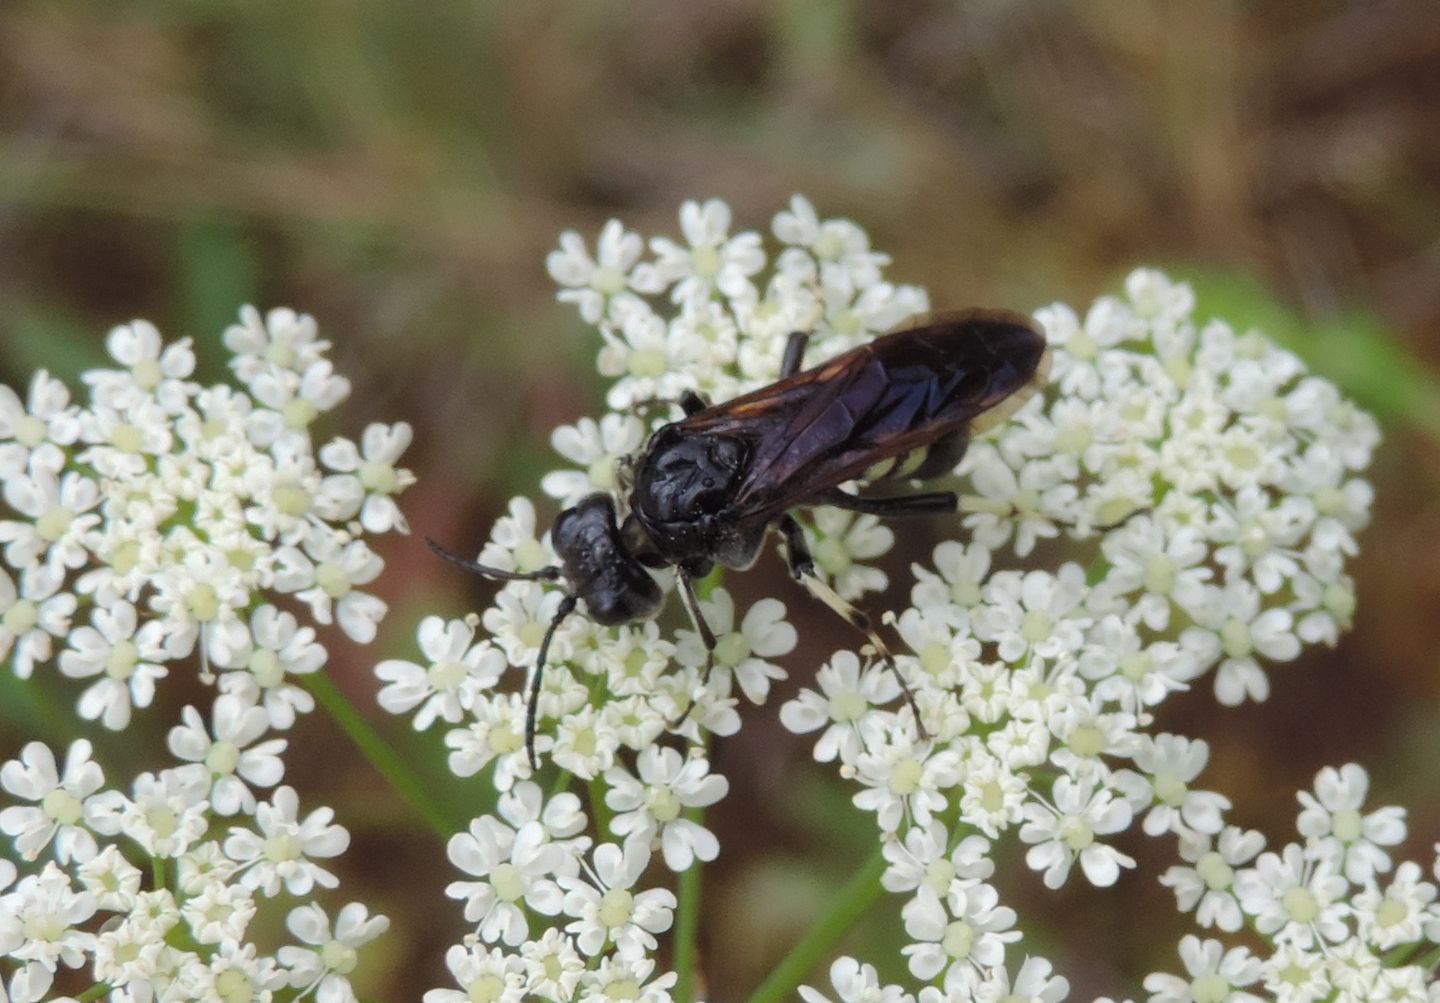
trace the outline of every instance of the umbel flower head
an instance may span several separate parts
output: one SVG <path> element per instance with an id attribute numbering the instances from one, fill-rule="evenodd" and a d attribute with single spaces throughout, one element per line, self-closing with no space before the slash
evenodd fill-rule
<path id="1" fill-rule="evenodd" d="M 285 685 L 286 675 L 319 669 L 313 631 L 271 604 L 281 595 L 295 595 L 317 624 L 337 623 L 354 641 L 370 641 L 386 605 L 362 589 L 383 567 L 361 536 L 406 528 L 394 497 L 414 480 L 397 462 L 410 438 L 409 425 L 371 425 L 359 445 L 339 437 L 315 453 L 310 427 L 349 394 L 349 382 L 333 370 L 312 318 L 281 309 L 264 316 L 249 306 L 224 336 L 240 386 L 194 382 L 195 356 L 188 338 L 166 344 L 154 327 L 142 320 L 111 330 L 105 345 L 118 368 L 87 371 L 88 402 L 73 401 L 68 388 L 41 371 L 33 380 L 27 400 L 0 386 L 0 472 L 8 511 L 0 510 L 0 651 L 23 679 L 56 654 L 61 673 L 86 682 L 77 704 L 81 716 L 118 730 L 152 700 L 157 682 L 192 654 L 206 679 L 216 667 L 249 676 L 226 684 L 254 695 L 274 727 L 285 727 L 308 702 Z"/>
<path id="2" fill-rule="evenodd" d="M 312 318 L 278 309 L 263 317 L 253 308 L 223 335 L 239 383 L 201 386 L 189 339 L 166 344 L 153 326 L 139 320 L 109 332 L 106 347 L 116 366 L 84 373 L 87 400 L 72 399 L 70 389 L 42 372 L 33 379 L 27 399 L 0 385 L 0 655 L 24 679 L 48 669 L 74 680 L 78 717 L 112 730 L 126 730 L 166 678 L 187 671 L 216 686 L 208 712 L 187 705 L 167 736 L 175 764 L 108 789 L 90 742 L 77 739 L 62 758 L 39 741 L 0 767 L 0 826 L 14 851 L 0 860 L 0 998 L 22 1003 L 73 992 L 127 1003 L 161 999 L 271 999 L 278 991 L 354 1000 L 348 979 L 358 946 L 378 935 L 389 922 L 357 902 L 342 908 L 332 930 L 323 906 L 305 900 L 316 887 L 335 888 L 336 878 L 320 862 L 349 845 L 332 812 L 281 786 L 288 740 L 274 735 L 315 706 L 295 677 L 316 672 L 326 663 L 314 626 L 335 623 L 354 641 L 371 641 L 386 604 L 363 589 L 382 568 L 362 537 L 406 527 L 394 497 L 414 480 L 398 463 L 411 431 L 405 424 L 369 426 L 359 444 L 338 437 L 316 453 L 311 426 L 349 394 L 349 384 L 327 360 Z M 299 944 L 264 951 L 255 942 L 285 918 Z"/>
<path id="3" fill-rule="evenodd" d="M 1063 999 L 1068 983 L 1018 946 L 1024 926 L 989 883 L 997 846 L 1013 842 L 1050 889 L 1079 876 L 1107 887 L 1136 862 L 1112 843 L 1130 829 L 1176 837 L 1187 861 L 1215 851 L 1232 884 L 1183 894 L 1210 921 L 1268 914 L 1288 871 L 1265 862 L 1267 879 L 1236 876 L 1259 851 L 1224 821 L 1230 801 L 1199 786 L 1209 744 L 1154 729 L 1155 710 L 1173 693 L 1205 683 L 1225 705 L 1266 698 L 1270 670 L 1348 628 L 1356 597 L 1344 567 L 1369 516 L 1370 490 L 1362 475 L 1379 437 L 1374 421 L 1260 333 L 1199 316 L 1189 287 L 1144 268 L 1082 312 L 1057 303 L 1034 313 L 1055 352 L 1051 383 L 1007 421 L 977 437 L 957 468 L 961 507 L 929 564 L 914 566 L 910 606 L 884 618 L 901 642 L 891 667 L 837 621 L 838 651 L 820 667 L 785 664 L 796 638 L 778 599 L 739 609 L 725 587 L 712 584 L 701 607 L 718 635 L 714 671 L 706 678 L 695 632 L 646 622 L 605 628 L 572 616 L 555 631 L 537 705 L 539 748 L 559 775 L 536 785 L 525 749 L 524 682 L 563 596 L 558 585 L 512 581 L 477 619 L 423 624 L 420 639 L 429 664 L 386 662 L 381 702 L 425 728 L 444 717 L 452 768 L 520 798 L 477 822 L 452 855 L 475 881 L 454 889 L 476 926 L 450 965 L 460 990 L 611 999 L 588 974 L 569 984 L 555 977 L 582 956 L 621 966 L 625 998 L 666 998 L 674 976 L 656 978 L 649 946 L 671 923 L 664 908 L 633 919 L 640 900 L 670 880 L 646 855 L 680 872 L 723 852 L 699 814 L 729 788 L 709 767 L 708 740 L 740 728 L 739 701 L 766 702 L 773 682 L 798 669 L 806 686 L 778 712 L 787 728 L 817 735 L 816 759 L 834 763 L 874 822 L 911 943 L 903 953 L 923 999 Z M 824 218 L 799 196 L 761 233 L 733 231 L 730 209 L 718 200 L 682 206 L 679 238 L 646 238 L 611 220 L 594 248 L 569 231 L 546 262 L 561 294 L 596 331 L 597 370 L 610 381 L 604 413 L 555 430 L 552 444 L 570 465 L 544 476 L 541 488 L 562 506 L 600 490 L 626 506 L 624 464 L 659 426 L 678 417 L 682 392 L 721 402 L 776 380 L 789 333 L 808 331 L 807 368 L 901 326 L 930 307 L 926 291 L 886 280 L 888 260 L 851 221 Z M 889 583 L 875 562 L 894 540 L 878 519 L 819 508 L 798 513 L 817 564 L 840 594 L 856 599 Z M 534 504 L 514 499 L 478 558 L 488 566 L 527 572 L 557 562 Z M 1258 957 L 1196 943 L 1181 948 L 1192 970 L 1239 987 L 1261 978 Z M 831 970 L 841 999 L 915 999 L 853 958 Z M 1087 554 L 1050 570 L 1021 567 L 1039 540 L 1066 536 Z M 1315 919 L 1265 919 L 1283 943 L 1340 934 L 1323 908 Z M 1360 875 L 1384 857 L 1345 814 L 1344 864 Z M 1320 885 L 1316 903 L 1339 902 L 1344 890 Z M 1335 829 L 1312 809 L 1305 823 L 1319 833 Z M 1351 804 L 1351 794 L 1332 793 L 1319 804 Z M 897 671 L 915 696 L 902 700 Z M 426 999 L 459 998 L 447 987 Z"/>

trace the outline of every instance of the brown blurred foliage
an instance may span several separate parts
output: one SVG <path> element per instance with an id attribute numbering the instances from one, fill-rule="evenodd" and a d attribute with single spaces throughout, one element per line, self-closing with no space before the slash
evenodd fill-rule
<path id="1" fill-rule="evenodd" d="M 732 203 L 738 226 L 762 228 L 794 191 L 867 227 L 899 279 L 927 285 L 937 306 L 1084 303 L 1144 262 L 1264 283 L 1286 310 L 1315 323 L 1355 308 L 1375 317 L 1408 366 L 1428 380 L 1440 346 L 1440 8 L 1428 0 L 1342 3 L 1134 2 L 660 2 L 386 4 L 355 1 L 101 3 L 8 1 L 0 13 L 0 375 L 17 385 L 38 365 L 70 375 L 96 360 L 105 329 L 140 315 L 211 350 L 239 302 L 292 306 L 316 315 L 355 387 L 344 428 L 404 417 L 418 430 L 410 462 L 422 480 L 404 500 L 416 531 L 474 547 L 510 493 L 534 493 L 549 428 L 600 407 L 590 342 L 554 297 L 542 260 L 563 227 L 591 236 L 613 214 L 643 232 L 672 232 L 681 199 L 717 195 Z M 1294 823 L 1289 794 L 1324 764 L 1360 758 L 1375 770 L 1377 795 L 1410 804 L 1416 849 L 1440 837 L 1436 723 L 1439 551 L 1434 415 L 1394 415 L 1376 474 L 1378 512 L 1359 564 L 1360 620 L 1342 647 L 1276 671 L 1272 702 L 1221 716 L 1205 692 L 1180 702 L 1165 724 L 1213 741 L 1213 786 L 1236 796 L 1241 820 L 1285 837 Z M 711 1000 L 737 999 L 760 978 L 867 848 L 866 825 L 778 725 L 774 704 L 748 713 L 746 729 L 716 754 L 736 793 L 713 816 L 726 850 L 707 878 L 702 964 Z M 462 930 L 443 850 L 319 714 L 292 735 L 292 781 L 338 811 L 356 835 L 342 890 L 395 917 L 371 993 L 404 1000 L 445 981 L 441 954 Z M 1152 882 L 1167 857 L 1137 842 L 1143 873 L 1102 894 L 1073 887 L 1057 898 L 1024 873 L 1005 888 L 1032 926 L 1026 944 L 1054 958 L 1082 994 L 1123 990 L 1149 968 L 1172 967 L 1172 901 Z M 392 625 L 371 651 L 332 638 L 337 677 L 359 706 L 373 711 L 373 662 L 410 651 L 413 622 L 423 611 L 472 607 L 489 593 L 437 564 L 414 537 L 384 541 Z M 737 585 L 743 598 L 775 593 L 791 603 L 804 640 L 792 669 L 827 655 L 826 623 L 768 562 Z M 904 600 L 910 560 L 924 555 L 939 528 L 906 529 L 880 609 Z M 889 943 L 898 921 L 888 902 L 847 947 Z M 411 755 L 439 759 L 376 713 L 373 719 Z"/>

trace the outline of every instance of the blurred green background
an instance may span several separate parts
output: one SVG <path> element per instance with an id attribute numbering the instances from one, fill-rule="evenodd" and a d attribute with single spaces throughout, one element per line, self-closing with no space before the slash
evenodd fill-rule
<path id="1" fill-rule="evenodd" d="M 926 285 L 936 306 L 995 305 L 1029 310 L 1059 298 L 1082 306 L 1137 264 L 1157 264 L 1196 284 L 1204 311 L 1268 329 L 1382 418 L 1387 439 L 1377 461 L 1375 523 L 1363 536 L 1357 627 L 1338 647 L 1276 670 L 1271 703 L 1222 714 L 1205 691 L 1167 705 L 1163 725 L 1213 742 L 1212 785 L 1236 798 L 1239 820 L 1286 839 L 1293 831 L 1293 792 L 1322 765 L 1360 758 L 1373 769 L 1377 795 L 1412 807 L 1412 853 L 1423 856 L 1439 836 L 1440 550 L 1440 397 L 1435 378 L 1440 301 L 1440 7 L 1429 0 L 1348 3 L 928 2 L 561 2 L 432 4 L 228 2 L 46 3 L 6 0 L 0 25 L 0 377 L 18 387 L 40 366 L 69 378 L 98 361 L 107 328 L 139 316 L 199 343 L 209 378 L 222 376 L 218 335 L 244 301 L 314 313 L 356 391 L 325 435 L 401 418 L 417 427 L 409 462 L 421 481 L 402 499 L 415 531 L 475 549 L 512 493 L 536 494 L 550 427 L 600 409 L 594 339 L 554 297 L 542 260 L 564 227 L 592 238 L 611 215 L 646 233 L 675 233 L 679 201 L 720 195 L 734 207 L 737 227 L 764 229 L 794 191 L 808 194 L 822 214 L 855 218 L 894 259 L 893 278 Z M 725 850 L 706 875 L 701 964 L 710 1000 L 739 1000 L 795 939 L 871 846 L 871 826 L 776 721 L 776 704 L 747 712 L 745 730 L 715 753 L 734 793 L 711 817 Z M 442 847 L 321 713 L 294 730 L 288 772 L 307 804 L 331 803 L 354 836 L 336 903 L 358 898 L 395 919 L 360 980 L 367 998 L 406 1000 L 447 981 L 442 953 L 464 930 Z M 1128 840 L 1143 869 L 1104 893 L 1075 887 L 1053 896 L 1020 867 L 1001 886 L 1022 914 L 1029 950 L 1050 955 L 1075 984 L 1074 998 L 1135 993 L 1145 970 L 1176 967 L 1173 899 L 1154 883 L 1171 849 Z M 330 637 L 334 678 L 462 819 L 485 804 L 480 785 L 445 780 L 438 733 L 418 738 L 374 710 L 374 662 L 411 653 L 419 616 L 479 608 L 490 588 L 440 565 L 415 537 L 382 540 L 391 617 L 369 649 Z M 1 751 L 69 735 L 72 687 L 52 679 L 41 687 L 4 686 Z M 834 627 L 768 560 L 733 584 L 743 600 L 774 593 L 791 604 L 803 644 L 788 664 L 803 681 Z M 135 728 L 101 746 L 118 770 L 164 764 L 163 729 L 187 694 L 179 684 Z M 884 901 L 845 944 L 897 978 L 898 908 Z M 875 612 L 904 601 L 910 560 L 924 556 L 945 525 L 907 526 L 889 568 L 896 588 L 868 603 Z"/>

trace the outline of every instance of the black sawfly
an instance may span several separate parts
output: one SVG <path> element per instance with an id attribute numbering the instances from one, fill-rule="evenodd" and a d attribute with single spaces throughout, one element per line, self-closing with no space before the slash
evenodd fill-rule
<path id="1" fill-rule="evenodd" d="M 684 418 L 658 428 L 637 455 L 622 462 L 617 493 L 593 492 L 557 516 L 550 539 L 561 564 L 521 574 L 462 558 L 429 539 L 430 548 L 449 561 L 492 580 L 563 581 L 567 591 L 543 637 L 528 687 L 525 742 L 532 768 L 539 768 L 535 747 L 538 700 L 548 649 L 558 627 L 583 601 L 587 615 L 600 625 L 613 626 L 656 616 L 665 598 L 650 569 L 674 568 L 683 602 L 707 650 L 708 675 L 716 640 L 701 612 L 693 584 L 717 565 L 742 570 L 752 566 L 770 530 L 778 530 L 792 576 L 858 629 L 894 671 L 894 659 L 864 613 L 842 598 L 818 575 L 793 509 L 826 505 L 887 518 L 956 512 L 957 495 L 947 490 L 876 497 L 867 489 L 884 481 L 929 479 L 954 470 L 973 435 L 1007 418 L 1042 386 L 1048 375 L 1049 351 L 1044 337 L 1028 317 L 1006 311 L 979 310 L 938 315 L 868 342 L 809 370 L 800 371 L 809 334 L 795 331 L 786 344 L 779 381 L 724 403 L 711 405 L 692 391 L 680 396 Z"/>

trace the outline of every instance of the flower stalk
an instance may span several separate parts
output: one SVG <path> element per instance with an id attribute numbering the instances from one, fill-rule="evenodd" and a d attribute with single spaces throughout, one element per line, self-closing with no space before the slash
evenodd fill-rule
<path id="1" fill-rule="evenodd" d="M 797 942 L 749 997 L 746 1003 L 771 1003 L 790 998 L 807 977 L 827 958 L 847 933 L 884 894 L 880 879 L 887 864 L 881 851 L 877 849 L 861 865 L 850 879 L 832 898 L 813 927 Z"/>
<path id="2" fill-rule="evenodd" d="M 452 820 L 444 807 L 432 797 L 422 779 L 368 721 L 327 675 L 315 673 L 304 680 L 305 687 L 347 736 L 376 771 L 415 811 L 432 833 L 444 840 L 463 827 Z"/>

